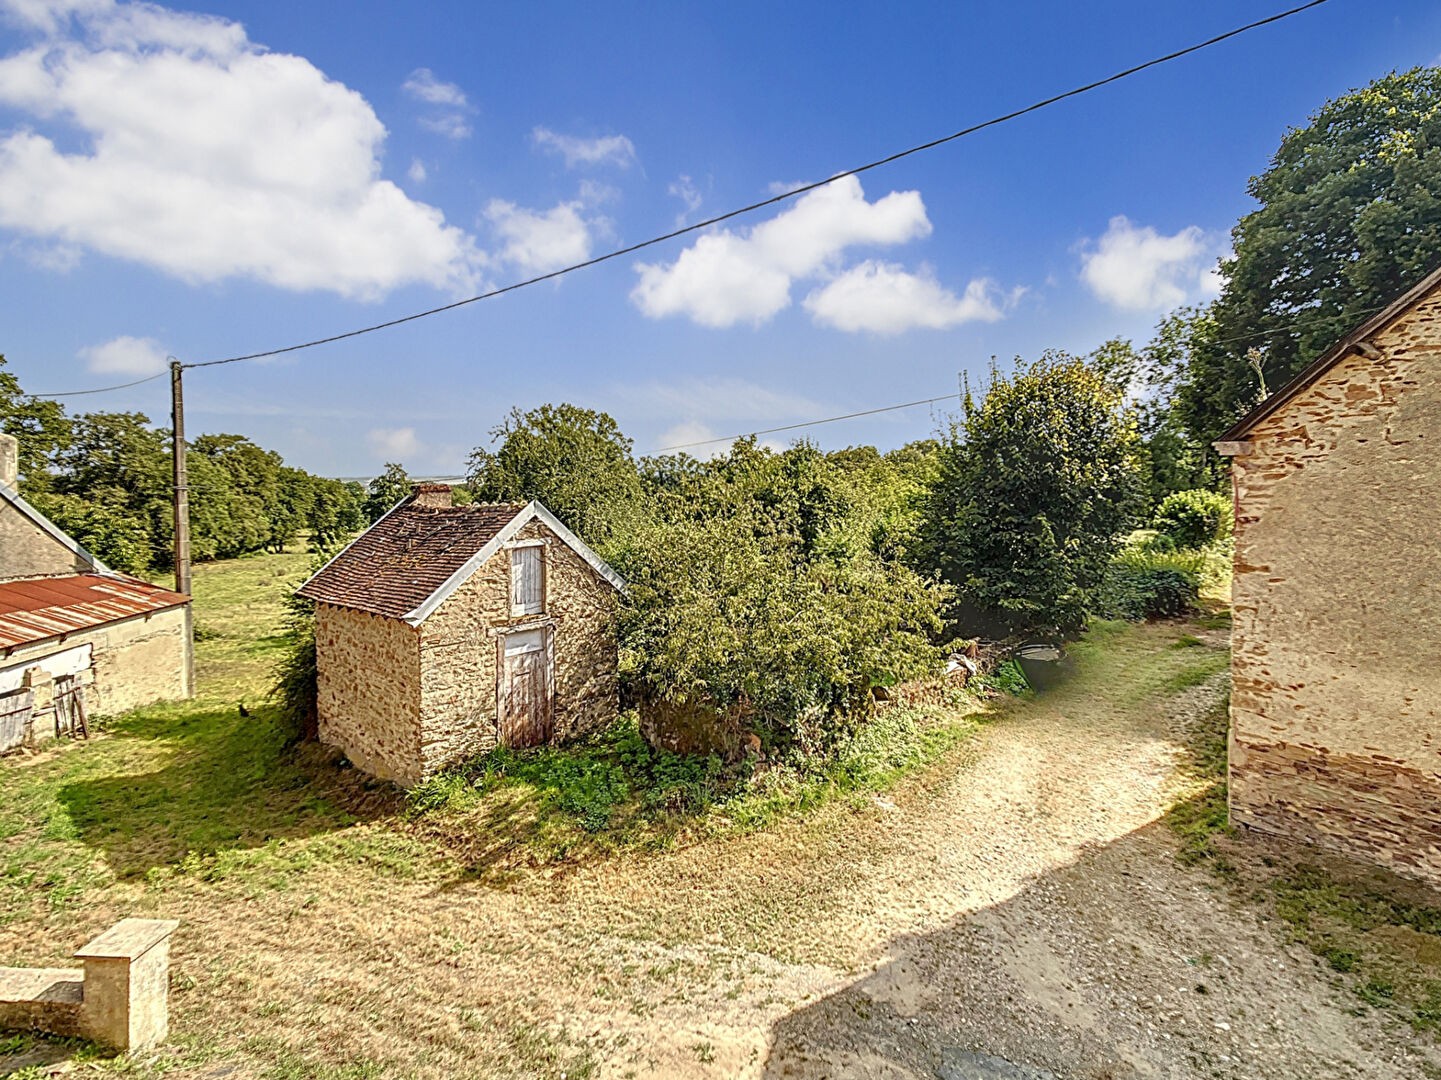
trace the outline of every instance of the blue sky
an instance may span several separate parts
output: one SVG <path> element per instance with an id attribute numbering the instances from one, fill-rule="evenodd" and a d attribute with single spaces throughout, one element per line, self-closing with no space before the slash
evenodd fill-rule
<path id="1" fill-rule="evenodd" d="M 420 310 L 636 241 L 965 126 L 1284 8 L 1286 2 L 1229 2 L 726 4 L 231 3 L 175 8 L 100 0 L 0 0 L 0 349 L 30 391 L 75 390 L 150 374 L 171 354 L 192 362 L 277 347 Z M 641 451 L 948 393 L 961 372 L 1052 347 L 1084 352 L 1115 334 L 1145 340 L 1160 313 L 1215 289 L 1211 270 L 1280 136 L 1329 98 L 1388 72 L 1441 59 L 1441 6 L 1420 0 L 1332 0 L 1322 7 L 1102 90 L 713 230 L 425 321 L 274 360 L 195 371 L 186 376 L 192 430 L 241 432 L 318 473 L 363 476 L 396 459 L 418 474 L 454 473 L 510 407 L 564 400 L 611 411 Z M 869 441 L 886 449 L 935 430 L 933 411 L 919 408 L 815 428 L 808 435 L 827 448 Z M 135 409 L 166 417 L 168 386 L 163 381 L 68 402 L 71 408 Z"/>

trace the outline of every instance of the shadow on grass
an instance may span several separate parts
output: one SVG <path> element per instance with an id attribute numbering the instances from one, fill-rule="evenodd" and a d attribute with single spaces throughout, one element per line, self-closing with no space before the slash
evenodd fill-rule
<path id="1" fill-rule="evenodd" d="M 39 1080 L 71 1071 L 74 1066 L 93 1065 L 114 1058 L 115 1052 L 80 1039 L 47 1035 L 33 1032 L 0 1033 L 0 1077 L 13 1077 L 17 1080 Z"/>
<path id="2" fill-rule="evenodd" d="M 295 744 L 274 708 L 256 708 L 250 717 L 241 717 L 233 705 L 194 703 L 140 710 L 111 723 L 107 749 L 115 752 L 115 767 L 103 772 L 90 768 L 60 784 L 56 793 L 69 818 L 75 839 L 104 853 L 113 872 L 125 878 L 196 856 L 204 857 L 228 850 L 259 847 L 273 840 L 307 837 L 396 812 L 401 799 L 391 786 L 372 782 L 354 770 L 342 767 L 326 750 L 312 744 Z M 136 741 L 163 744 L 163 767 L 146 771 L 126 771 L 123 751 Z M 142 769 L 156 757 L 146 753 L 140 760 Z"/>

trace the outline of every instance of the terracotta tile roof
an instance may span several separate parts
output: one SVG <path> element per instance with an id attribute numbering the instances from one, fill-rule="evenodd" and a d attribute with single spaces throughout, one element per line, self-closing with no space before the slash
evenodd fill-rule
<path id="1" fill-rule="evenodd" d="M 139 580 L 117 575 L 86 574 L 66 577 L 30 579 L 0 583 L 0 647 L 6 648 L 89 629 L 122 619 L 188 603 L 188 597 Z"/>
<path id="2" fill-rule="evenodd" d="M 481 504 L 442 508 L 419 505 L 412 499 L 393 510 L 296 591 L 312 600 L 400 619 L 423 604 L 524 509 L 526 504 Z"/>

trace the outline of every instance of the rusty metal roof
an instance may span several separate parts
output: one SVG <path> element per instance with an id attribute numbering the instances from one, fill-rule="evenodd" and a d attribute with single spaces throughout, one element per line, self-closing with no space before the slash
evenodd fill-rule
<path id="1" fill-rule="evenodd" d="M 89 629 L 123 619 L 188 603 L 188 597 L 139 580 L 118 575 L 85 574 L 56 578 L 40 578 L 0 583 L 0 648 L 8 648 Z"/>

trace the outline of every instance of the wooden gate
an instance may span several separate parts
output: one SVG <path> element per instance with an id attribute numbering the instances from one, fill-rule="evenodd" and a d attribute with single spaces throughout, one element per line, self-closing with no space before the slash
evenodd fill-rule
<path id="1" fill-rule="evenodd" d="M 57 676 L 54 682 L 54 717 L 56 737 L 88 738 L 88 729 L 83 690 L 77 675 Z"/>
<path id="2" fill-rule="evenodd" d="M 33 715 L 34 691 L 27 688 L 0 694 L 0 752 L 15 748 L 25 742 Z"/>
<path id="3" fill-rule="evenodd" d="M 546 627 L 505 634 L 500 639 L 501 676 L 499 680 L 498 711 L 501 744 L 513 747 L 540 746 L 549 741 L 554 732 L 553 699 L 553 655 L 550 632 Z"/>

